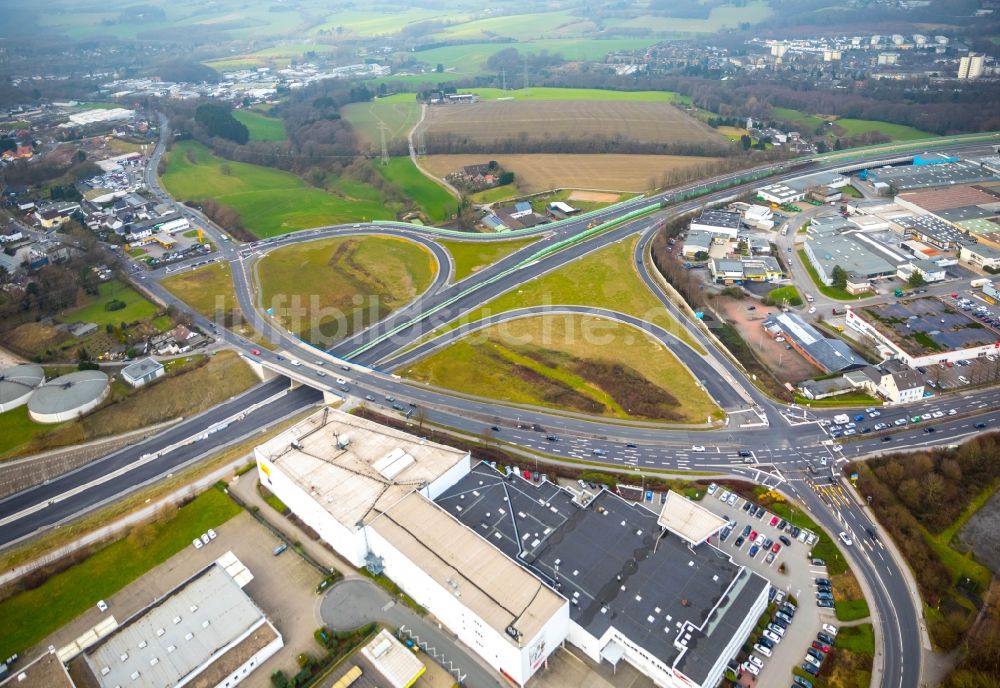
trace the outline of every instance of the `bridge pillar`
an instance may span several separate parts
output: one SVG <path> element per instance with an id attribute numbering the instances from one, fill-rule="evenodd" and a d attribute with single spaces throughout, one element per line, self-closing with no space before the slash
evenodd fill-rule
<path id="1" fill-rule="evenodd" d="M 334 406 L 338 405 L 345 400 L 340 396 L 330 391 L 324 389 L 323 393 L 324 403 L 327 405 Z"/>
<path id="2" fill-rule="evenodd" d="M 278 374 L 272 370 L 264 366 L 260 361 L 244 355 L 244 359 L 261 381 L 266 382 L 278 377 Z"/>

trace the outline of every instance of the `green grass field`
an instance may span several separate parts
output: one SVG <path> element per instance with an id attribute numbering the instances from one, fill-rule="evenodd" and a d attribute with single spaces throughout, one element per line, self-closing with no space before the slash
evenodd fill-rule
<path id="1" fill-rule="evenodd" d="M 317 345 L 345 337 L 380 319 L 425 291 L 433 281 L 435 270 L 433 257 L 423 246 L 401 239 L 368 235 L 317 241 L 279 248 L 265 255 L 259 263 L 261 299 L 265 309 L 272 308 L 275 317 L 289 330 Z"/>
<path id="2" fill-rule="evenodd" d="M 859 600 L 836 600 L 834 604 L 837 618 L 841 621 L 853 621 L 865 618 L 871 614 L 867 602 L 863 599 Z"/>
<path id="3" fill-rule="evenodd" d="M 442 186 L 436 183 L 420 172 L 409 157 L 392 158 L 387 166 L 377 165 L 377 169 L 384 178 L 400 187 L 407 196 L 414 201 L 427 217 L 436 222 L 447 220 L 458 211 L 458 201 Z"/>
<path id="4" fill-rule="evenodd" d="M 377 36 L 397 33 L 409 24 L 433 20 L 460 22 L 468 19 L 467 15 L 422 8 L 409 8 L 405 9 L 395 8 L 391 11 L 381 12 L 374 9 L 363 9 L 338 11 L 331 14 L 324 23 L 312 29 L 312 33 L 325 32 L 337 32 L 338 28 L 363 36 Z"/>
<path id="5" fill-rule="evenodd" d="M 922 131 L 908 126 L 873 120 L 854 119 L 850 118 L 820 117 L 789 108 L 773 107 L 772 112 L 774 118 L 791 122 L 802 128 L 804 133 L 813 133 L 818 127 L 832 121 L 835 126 L 845 130 L 844 136 L 851 137 L 857 136 L 873 131 L 882 133 L 893 141 L 908 141 L 937 136 L 932 133 Z M 833 127 L 827 127 L 830 136 L 833 137 Z"/>
<path id="6" fill-rule="evenodd" d="M 402 93 L 375 99 L 370 102 L 351 103 L 340 109 L 342 117 L 349 122 L 363 140 L 371 146 L 379 146 L 381 141 L 380 125 L 385 125 L 387 143 L 392 144 L 406 141 L 409 132 L 420 119 L 420 106 L 416 101 L 416 96 L 412 93 Z"/>
<path id="7" fill-rule="evenodd" d="M 856 626 L 845 626 L 840 628 L 836 637 L 834 646 L 838 648 L 850 650 L 868 656 L 874 655 L 875 644 L 874 637 L 874 633 L 872 624 L 861 624 Z"/>
<path id="8" fill-rule="evenodd" d="M 68 323 L 79 322 L 94 322 L 101 328 L 108 324 L 117 325 L 122 322 L 130 323 L 152 318 L 160 309 L 129 286 L 117 280 L 113 280 L 99 285 L 99 294 L 87 305 L 63 312 L 57 316 L 58 320 Z M 124 308 L 112 311 L 106 310 L 105 306 L 112 301 L 119 301 L 125 304 Z"/>
<path id="9" fill-rule="evenodd" d="M 240 508 L 219 490 L 209 489 L 164 522 L 140 528 L 127 538 L 116 541 L 100 550 L 81 563 L 50 578 L 38 588 L 17 594 L 0 603 L 0 615 L 4 620 L 5 633 L 0 634 L 0 654 L 6 657 L 15 652 L 23 652 L 90 608 L 99 600 L 108 598 L 153 568 L 190 546 L 193 539 L 211 527 L 216 528 L 240 512 Z"/>
<path id="10" fill-rule="evenodd" d="M 471 21 L 450 26 L 433 35 L 436 40 L 466 40 L 487 39 L 496 36 L 501 36 L 524 40 L 561 35 L 566 36 L 581 36 L 583 19 L 566 11 L 554 11 L 493 17 Z"/>
<path id="11" fill-rule="evenodd" d="M 656 15 L 643 15 L 638 17 L 614 20 L 609 20 L 606 25 L 615 27 L 647 29 L 657 33 L 666 34 L 711 33 L 727 28 L 733 28 L 742 23 L 759 23 L 771 16 L 772 10 L 766 0 L 753 0 L 741 6 L 723 5 L 712 8 L 707 19 L 696 19 L 667 17 Z"/>
<path id="12" fill-rule="evenodd" d="M 638 39 L 571 39 L 544 39 L 528 41 L 520 41 L 513 45 L 522 54 L 536 54 L 544 50 L 550 53 L 561 55 L 564 59 L 572 61 L 603 61 L 607 53 L 628 50 L 642 50 L 657 42 L 653 38 Z M 464 43 L 459 45 L 444 46 L 416 52 L 409 55 L 432 66 L 441 64 L 450 71 L 445 73 L 452 79 L 458 76 L 471 76 L 485 72 L 488 58 L 508 46 L 495 43 Z"/>
<path id="13" fill-rule="evenodd" d="M 397 372 L 405 377 L 465 393 L 517 404 L 527 404 L 623 419 L 641 418 L 698 424 L 720 412 L 695 380 L 669 350 L 636 328 L 595 316 L 553 315 L 520 319 L 492 327 L 458 341 Z M 595 373 L 592 363 L 609 367 Z"/>
<path id="14" fill-rule="evenodd" d="M 516 100 L 537 101 L 618 101 L 641 102 L 679 102 L 684 99 L 679 94 L 668 91 L 619 91 L 600 89 L 540 87 L 530 87 L 526 89 L 506 90 L 494 88 L 477 88 L 467 90 L 478 95 L 484 100 L 495 100 L 499 98 L 512 98 Z"/>
<path id="15" fill-rule="evenodd" d="M 169 155 L 167 169 L 162 178 L 165 187 L 176 199 L 196 201 L 211 198 L 234 209 L 240 216 L 243 225 L 258 237 L 268 237 L 315 226 L 379 219 L 392 219 L 396 214 L 379 199 L 377 190 L 352 180 L 338 179 L 331 184 L 331 193 L 309 186 L 300 178 L 293 174 L 261 166 L 222 160 L 198 143 L 186 141 L 175 145 Z"/>
<path id="16" fill-rule="evenodd" d="M 633 315 L 655 324 L 676 335 L 701 353 L 705 353 L 679 325 L 639 278 L 632 265 L 632 252 L 638 237 L 596 251 L 561 268 L 524 283 L 516 290 L 502 295 L 444 327 L 440 331 L 452 329 L 462 323 L 477 321 L 489 315 L 529 306 L 545 304 L 592 305 Z M 585 291 L 579 285 L 590 285 Z"/>
<path id="17" fill-rule="evenodd" d="M 287 139 L 282 120 L 266 116 L 251 110 L 242 109 L 234 111 L 233 115 L 239 121 L 246 125 L 249 131 L 251 140 L 260 141 L 282 141 Z"/>
<path id="18" fill-rule="evenodd" d="M 479 204 L 486 204 L 493 203 L 518 197 L 521 193 L 516 184 L 510 184 L 491 188 L 471 194 L 469 198 L 472 203 Z"/>
<path id="19" fill-rule="evenodd" d="M 803 300 L 797 289 L 793 286 L 788 285 L 771 290 L 768 294 L 770 301 L 776 304 L 797 306 L 802 304 Z"/>
<path id="20" fill-rule="evenodd" d="M 826 285 L 821 281 L 817 272 L 812 264 L 809 260 L 804 250 L 800 249 L 795 252 L 799 259 L 809 274 L 814 284 L 819 291 L 830 298 L 843 301 L 857 300 L 857 296 L 851 294 L 845 290 L 835 287 Z"/>
<path id="21" fill-rule="evenodd" d="M 488 243 L 441 240 L 437 242 L 447 249 L 454 261 L 454 274 L 451 281 L 457 282 L 479 270 L 494 263 L 516 251 L 537 241 L 538 236 L 524 239 L 492 242 Z"/>
<path id="22" fill-rule="evenodd" d="M 803 129 L 803 134 L 812 132 L 821 125 L 826 123 L 827 120 L 811 115 L 795 109 L 779 107 L 772 107 L 772 114 L 775 119 L 791 122 L 795 124 Z"/>
<path id="23" fill-rule="evenodd" d="M 26 444 L 41 435 L 61 427 L 61 425 L 45 425 L 37 423 L 29 418 L 27 404 L 0 414 L 0 457 L 5 456 L 14 449 Z"/>
<path id="24" fill-rule="evenodd" d="M 772 512 L 792 524 L 809 530 L 818 536 L 818 540 L 812 550 L 811 556 L 822 559 L 826 562 L 830 575 L 840 575 L 848 570 L 847 562 L 840 551 L 826 532 L 821 528 L 808 516 L 799 509 L 793 507 L 786 503 L 773 503 L 768 507 Z"/>

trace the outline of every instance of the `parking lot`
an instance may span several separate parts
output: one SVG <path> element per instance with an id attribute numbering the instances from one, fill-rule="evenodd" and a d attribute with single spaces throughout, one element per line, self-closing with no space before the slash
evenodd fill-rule
<path id="1" fill-rule="evenodd" d="M 775 622 L 784 634 L 771 630 L 764 637 L 769 647 L 758 648 L 752 654 L 760 664 L 756 678 L 760 686 L 792 685 L 792 668 L 804 664 L 807 650 L 825 624 L 836 624 L 831 593 L 824 592 L 823 596 L 830 595 L 829 607 L 818 607 L 817 592 L 830 590 L 829 586 L 817 585 L 817 580 L 828 580 L 827 567 L 808 558 L 816 534 L 790 527 L 777 516 L 720 486 L 710 492 L 700 504 L 730 521 L 730 525 L 712 542 L 732 557 L 735 562 L 745 566 L 769 580 L 777 591 L 776 600 L 784 605 L 790 595 L 797 608 L 787 615 L 790 621 L 779 620 Z M 747 667 L 743 670 L 753 675 L 753 669 Z M 812 648 L 821 654 L 822 649 Z"/>

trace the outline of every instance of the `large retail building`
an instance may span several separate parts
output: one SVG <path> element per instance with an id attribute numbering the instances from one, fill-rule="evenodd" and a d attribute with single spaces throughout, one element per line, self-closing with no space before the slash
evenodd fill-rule
<path id="1" fill-rule="evenodd" d="M 629 661 L 663 687 L 715 686 L 767 605 L 768 581 L 737 564 L 707 541 L 725 525 L 721 519 L 680 496 L 671 494 L 659 515 L 607 491 L 575 493 L 543 480 L 536 483 L 480 463 L 473 467 L 470 454 L 338 411 L 323 409 L 255 450 L 262 483 L 352 564 L 385 573 L 500 674 L 523 686 L 565 640 L 575 645 L 595 661 Z"/>

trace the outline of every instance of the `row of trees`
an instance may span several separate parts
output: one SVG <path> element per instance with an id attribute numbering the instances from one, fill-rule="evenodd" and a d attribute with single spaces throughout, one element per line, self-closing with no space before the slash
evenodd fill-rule
<path id="1" fill-rule="evenodd" d="M 428 133 L 425 138 L 428 154 L 480 153 L 485 154 L 516 154 L 539 153 L 594 154 L 610 153 L 621 154 L 676 155 L 711 157 L 722 157 L 733 154 L 734 150 L 731 144 L 705 140 L 682 141 L 669 143 L 637 140 L 618 135 L 610 136 L 593 135 L 589 136 L 572 136 L 568 134 L 538 137 L 525 131 L 513 136 L 489 140 L 466 136 L 452 132 Z"/>

